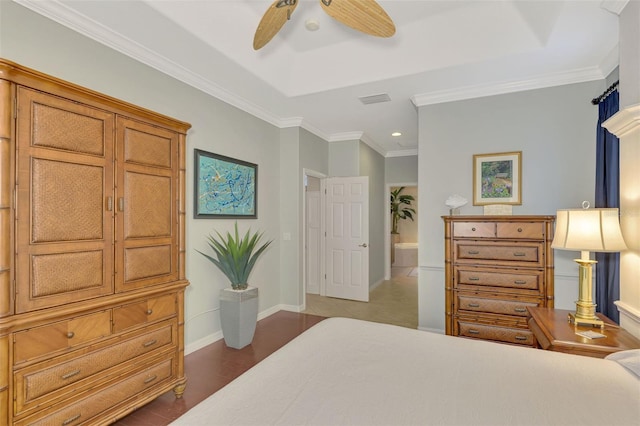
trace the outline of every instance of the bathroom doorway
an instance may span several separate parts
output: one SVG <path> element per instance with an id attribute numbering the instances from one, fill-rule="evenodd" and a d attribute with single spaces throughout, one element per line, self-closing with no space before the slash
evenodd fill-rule
<path id="1" fill-rule="evenodd" d="M 394 228 L 394 222 L 391 203 L 387 207 L 387 235 L 388 243 L 386 244 L 387 250 L 385 270 L 385 280 L 397 276 L 413 276 L 417 278 L 418 268 L 418 187 L 416 183 L 387 184 L 387 192 L 389 196 L 389 202 L 395 201 L 398 214 Z"/>

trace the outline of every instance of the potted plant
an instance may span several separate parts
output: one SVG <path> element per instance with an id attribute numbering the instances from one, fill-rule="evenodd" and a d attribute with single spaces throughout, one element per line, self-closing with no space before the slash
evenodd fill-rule
<path id="1" fill-rule="evenodd" d="M 259 246 L 263 233 L 256 232 L 252 234 L 250 228 L 242 238 L 238 231 L 238 226 L 236 221 L 234 234 L 228 233 L 224 236 L 217 231 L 207 237 L 207 243 L 214 253 L 215 257 L 197 250 L 225 274 L 231 284 L 230 288 L 220 289 L 220 314 L 222 331 L 225 342 L 229 347 L 240 349 L 251 343 L 255 330 L 258 311 L 258 288 L 248 286 L 248 278 L 258 258 L 274 240 L 268 241 Z"/>
<path id="2" fill-rule="evenodd" d="M 395 252 L 394 248 L 396 243 L 400 241 L 400 238 L 398 230 L 398 226 L 399 220 L 410 219 L 413 221 L 413 214 L 415 214 L 415 210 L 411 207 L 411 203 L 416 199 L 411 195 L 405 194 L 401 194 L 405 187 L 399 187 L 392 191 L 391 192 L 390 202 L 392 219 L 391 242 L 390 255 L 391 253 L 391 264 L 393 265 L 395 258 Z"/>
<path id="3" fill-rule="evenodd" d="M 400 219 L 411 219 L 413 222 L 413 214 L 415 214 L 415 210 L 411 206 L 411 202 L 416 199 L 411 195 L 401 194 L 405 187 L 399 187 L 391 192 L 391 203 L 392 225 L 391 234 L 398 234 L 398 224 Z"/>

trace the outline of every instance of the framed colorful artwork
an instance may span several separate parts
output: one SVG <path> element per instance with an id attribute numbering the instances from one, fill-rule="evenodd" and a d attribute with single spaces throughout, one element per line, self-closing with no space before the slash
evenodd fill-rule
<path id="1" fill-rule="evenodd" d="M 257 218 L 257 164 L 252 163 L 200 150 L 195 148 L 194 165 L 195 169 L 194 196 L 194 218 Z"/>
<path id="2" fill-rule="evenodd" d="M 516 205 L 522 205 L 521 174 L 521 152 L 506 152 L 504 153 L 480 154 L 473 156 L 473 205 L 505 204 Z"/>

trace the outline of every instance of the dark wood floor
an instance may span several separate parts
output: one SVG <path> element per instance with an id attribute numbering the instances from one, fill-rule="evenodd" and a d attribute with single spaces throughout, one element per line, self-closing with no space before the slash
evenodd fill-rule
<path id="1" fill-rule="evenodd" d="M 181 399 L 176 399 L 173 392 L 169 392 L 135 411 L 115 424 L 119 426 L 162 426 L 167 425 L 184 413 L 278 349 L 307 329 L 326 318 L 319 316 L 280 311 L 258 322 L 252 344 L 240 350 L 229 348 L 220 340 L 185 357 L 185 373 L 188 380 L 186 389 Z"/>

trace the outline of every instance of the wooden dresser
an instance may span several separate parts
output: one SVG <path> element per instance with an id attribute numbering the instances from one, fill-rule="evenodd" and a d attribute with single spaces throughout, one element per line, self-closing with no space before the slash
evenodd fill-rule
<path id="1" fill-rule="evenodd" d="M 185 279 L 184 258 L 185 193 L 184 189 L 186 133 L 190 125 L 117 100 L 0 59 L 0 425 L 51 425 L 108 424 L 173 388 L 179 398 L 185 389 L 183 332 Z"/>
<path id="2" fill-rule="evenodd" d="M 553 307 L 554 293 L 554 266 L 553 252 L 550 246 L 553 238 L 554 216 L 445 216 L 445 317 L 446 334 L 523 345 L 536 346 L 536 341 L 527 324 L 527 307 Z"/>

